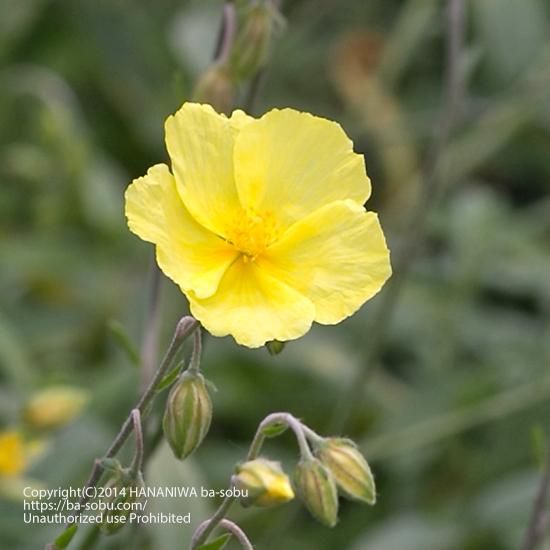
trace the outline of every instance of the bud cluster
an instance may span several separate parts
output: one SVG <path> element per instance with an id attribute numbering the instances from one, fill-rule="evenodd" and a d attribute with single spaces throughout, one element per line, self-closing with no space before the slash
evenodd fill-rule
<path id="1" fill-rule="evenodd" d="M 248 4 L 236 12 L 232 11 L 231 22 L 226 21 L 225 33 L 236 33 L 232 36 L 224 36 L 222 40 L 222 50 L 214 64 L 203 73 L 198 82 L 194 92 L 194 101 L 211 104 L 217 111 L 229 114 L 235 102 L 238 87 L 258 73 L 266 64 L 273 39 L 277 32 L 283 25 L 283 19 L 273 3 L 269 1 L 262 0 Z M 235 10 L 234 5 L 228 9 Z"/>

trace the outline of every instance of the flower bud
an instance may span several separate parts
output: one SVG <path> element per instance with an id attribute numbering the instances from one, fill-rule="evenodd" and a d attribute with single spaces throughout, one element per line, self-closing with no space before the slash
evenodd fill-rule
<path id="1" fill-rule="evenodd" d="M 244 24 L 236 39 L 231 58 L 231 66 L 234 73 L 239 79 L 246 79 L 252 76 L 265 65 L 272 39 L 277 26 L 281 24 L 282 18 L 270 2 L 262 2 L 249 8 L 245 16 Z"/>
<path id="2" fill-rule="evenodd" d="M 316 458 L 307 458 L 301 460 L 296 467 L 294 477 L 296 489 L 299 496 L 309 511 L 315 518 L 326 526 L 333 527 L 336 525 L 338 517 L 338 497 L 335 482 L 329 470 Z"/>
<path id="3" fill-rule="evenodd" d="M 86 392 L 78 388 L 59 386 L 48 388 L 39 392 L 32 397 L 23 410 L 23 417 L 30 426 L 37 429 L 53 429 L 69 422 L 80 413 L 88 398 Z"/>
<path id="4" fill-rule="evenodd" d="M 315 451 L 316 455 L 332 474 L 340 491 L 346 497 L 373 505 L 376 501 L 375 482 L 369 465 L 353 441 L 342 438 L 326 438 L 319 444 Z"/>
<path id="5" fill-rule="evenodd" d="M 209 429 L 212 416 L 212 404 L 203 375 L 197 372 L 186 371 L 174 385 L 171 390 L 167 400 L 163 424 L 164 433 L 176 457 L 182 460 L 194 452 L 201 444 Z"/>
<path id="6" fill-rule="evenodd" d="M 262 507 L 266 507 L 287 502 L 294 498 L 294 494 L 289 480 L 287 476 L 283 471 L 279 463 L 262 458 L 258 458 L 244 463 L 237 467 L 234 479 L 235 486 L 242 491 L 247 491 L 247 496 L 241 497 L 241 502 L 244 507 L 253 505 Z"/>
<path id="7" fill-rule="evenodd" d="M 217 112 L 222 112 L 228 114 L 231 112 L 234 103 L 235 93 L 235 84 L 228 68 L 222 64 L 217 64 L 208 69 L 200 78 L 196 86 L 194 94 L 194 100 L 200 103 L 206 103 L 212 105 Z"/>
<path id="8" fill-rule="evenodd" d="M 336 484 L 344 496 L 351 499 L 372 504 L 376 503 L 376 490 L 371 470 L 365 458 L 351 439 L 347 439 L 335 437 L 328 437 L 318 444 L 315 454 L 330 471 L 334 477 Z"/>
<path id="9" fill-rule="evenodd" d="M 103 522 L 100 527 L 103 534 L 108 535 L 114 534 L 118 531 L 127 523 L 130 513 L 135 511 L 132 504 L 140 500 L 139 491 L 145 487 L 142 475 L 138 472 L 134 478 L 128 469 L 121 469 L 119 472 L 114 474 L 112 479 L 107 483 L 104 489 L 105 497 L 102 508 L 105 510 L 103 514 Z"/>
<path id="10" fill-rule="evenodd" d="M 266 344 L 265 345 L 270 355 L 276 355 L 280 354 L 283 350 L 286 344 L 287 343 L 277 340 L 273 340 L 266 342 Z"/>

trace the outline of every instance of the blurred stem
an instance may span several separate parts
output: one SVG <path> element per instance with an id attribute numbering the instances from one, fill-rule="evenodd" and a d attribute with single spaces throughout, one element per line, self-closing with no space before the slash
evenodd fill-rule
<path id="1" fill-rule="evenodd" d="M 142 385 L 142 389 L 145 388 L 154 371 L 154 367 L 157 361 L 158 340 L 160 321 L 160 297 L 161 273 L 156 263 L 155 256 L 153 255 L 151 267 L 150 284 L 150 288 L 143 332 L 143 338 L 141 350 Z"/>
<path id="2" fill-rule="evenodd" d="M 441 439 L 474 427 L 489 421 L 498 419 L 531 406 L 538 402 L 547 400 L 550 393 L 550 376 L 533 383 L 530 383 L 487 399 L 473 406 L 423 421 L 397 432 L 382 435 L 369 441 L 366 450 L 369 460 L 379 460 L 404 453 L 436 442 Z"/>
<path id="3" fill-rule="evenodd" d="M 534 550 L 543 537 L 545 528 L 545 512 L 546 504 L 548 500 L 550 492 L 550 444 L 546 452 L 546 459 L 540 484 L 533 506 L 531 515 L 521 548 L 521 550 Z"/>
<path id="4" fill-rule="evenodd" d="M 381 297 L 368 330 L 368 346 L 365 358 L 365 367 L 357 370 L 335 410 L 331 424 L 332 431 L 340 432 L 348 421 L 356 405 L 360 402 L 368 376 L 376 366 L 399 298 L 423 238 L 427 219 L 439 190 L 441 179 L 438 175 L 438 166 L 441 155 L 447 144 L 461 112 L 464 93 L 463 73 L 461 63 L 465 27 L 464 12 L 464 0 L 447 0 L 447 23 L 446 27 L 447 61 L 444 105 L 433 141 L 423 172 L 424 183 L 416 207 L 413 211 L 404 234 L 406 238 L 394 262 L 393 275 Z"/>
<path id="5" fill-rule="evenodd" d="M 228 61 L 232 46 L 235 38 L 237 22 L 235 5 L 233 0 L 227 0 L 224 4 L 222 21 L 218 37 L 217 45 L 214 55 L 214 60 L 222 64 Z"/>

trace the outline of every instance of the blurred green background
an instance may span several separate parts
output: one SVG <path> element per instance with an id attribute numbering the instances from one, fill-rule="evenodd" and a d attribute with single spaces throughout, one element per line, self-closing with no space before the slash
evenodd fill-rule
<path id="1" fill-rule="evenodd" d="M 213 425 L 206 443 L 191 459 L 179 465 L 163 445 L 152 458 L 146 476 L 150 485 L 197 485 L 224 488 L 235 462 L 243 458 L 258 422 L 269 412 L 288 410 L 324 435 L 330 433 L 339 410 L 349 402 L 349 385 L 360 370 L 369 368 L 361 395 L 341 432 L 359 441 L 375 473 L 379 498 L 374 508 L 342 501 L 339 525 L 331 531 L 315 522 L 297 502 L 269 511 L 235 507 L 230 515 L 247 531 L 259 550 L 505 550 L 517 548 L 526 524 L 540 474 L 540 461 L 550 417 L 550 74 L 549 6 L 542 0 L 482 0 L 466 3 L 466 42 L 459 64 L 467 88 L 456 130 L 439 157 L 436 173 L 441 194 L 430 204 L 423 241 L 393 310 L 376 365 L 366 365 L 376 311 L 383 293 L 338 327 L 317 327 L 278 356 L 238 347 L 231 339 L 205 338 L 203 369 L 217 387 Z M 0 430 L 23 429 L 27 440 L 41 439 L 43 445 L 28 468 L 15 479 L 0 481 L 0 548 L 38 549 L 59 531 L 55 526 L 24 526 L 18 486 L 28 484 L 52 487 L 83 484 L 94 458 L 102 454 L 139 393 L 140 377 L 108 327 L 116 319 L 139 348 L 149 294 L 152 248 L 128 232 L 123 215 L 123 192 L 128 183 L 154 163 L 167 161 L 163 140 L 163 120 L 191 95 L 194 83 L 211 59 L 222 7 L 221 1 L 0 0 Z M 422 171 L 441 109 L 446 66 L 444 2 L 433 0 L 300 0 L 283 5 L 287 26 L 274 45 L 270 65 L 256 105 L 256 115 L 274 106 L 291 106 L 340 121 L 365 157 L 375 191 L 368 207 L 379 212 L 393 252 L 408 244 L 404 223 L 418 198 Z M 59 385 L 79 388 L 89 399 L 79 416 L 55 430 L 32 431 L 22 421 L 22 410 L 37 391 Z M 178 526 L 155 526 L 144 530 L 127 529 L 98 543 L 98 548 L 184 548 L 192 531 Z M 161 289 L 161 351 L 187 305 L 174 284 L 164 279 Z M 214 510 L 215 501 L 194 499 L 155 501 L 149 510 L 191 511 L 195 526 Z M 291 469 L 297 453 L 289 434 L 269 443 L 265 451 Z"/>

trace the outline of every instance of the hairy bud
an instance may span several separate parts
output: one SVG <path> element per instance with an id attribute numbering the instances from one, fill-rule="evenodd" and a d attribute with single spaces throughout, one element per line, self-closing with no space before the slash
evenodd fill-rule
<path id="1" fill-rule="evenodd" d="M 374 478 L 368 463 L 352 440 L 341 438 L 326 438 L 318 446 L 315 451 L 316 455 L 332 474 L 343 496 L 373 505 L 376 501 L 376 494 Z"/>
<path id="2" fill-rule="evenodd" d="M 287 502 L 294 498 L 294 494 L 289 480 L 287 476 L 283 471 L 279 463 L 262 458 L 258 458 L 244 463 L 237 466 L 234 480 L 235 486 L 239 489 L 247 492 L 247 496 L 241 498 L 241 502 L 245 507 L 253 505 L 262 507 L 266 507 Z"/>
<path id="3" fill-rule="evenodd" d="M 312 515 L 320 522 L 326 526 L 333 527 L 336 525 L 338 517 L 338 497 L 335 482 L 331 473 L 317 458 L 307 458 L 301 460 L 296 467 L 294 477 L 295 485 L 298 495 Z"/>
<path id="4" fill-rule="evenodd" d="M 209 429 L 212 416 L 212 404 L 204 378 L 200 373 L 186 371 L 173 386 L 168 397 L 163 422 L 164 433 L 176 457 L 182 460 L 194 452 L 201 444 Z"/>
<path id="5" fill-rule="evenodd" d="M 235 97 L 235 84 L 229 69 L 225 65 L 217 64 L 207 70 L 200 78 L 196 86 L 194 94 L 194 100 L 200 103 L 206 103 L 212 105 L 217 112 L 221 112 L 228 114 L 231 112 Z"/>
<path id="6" fill-rule="evenodd" d="M 249 78 L 265 65 L 274 34 L 278 27 L 282 27 L 282 17 L 270 2 L 262 2 L 251 6 L 246 14 L 242 28 L 237 37 L 231 58 L 231 66 L 234 73 L 238 78 L 243 79 Z"/>

